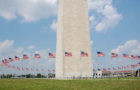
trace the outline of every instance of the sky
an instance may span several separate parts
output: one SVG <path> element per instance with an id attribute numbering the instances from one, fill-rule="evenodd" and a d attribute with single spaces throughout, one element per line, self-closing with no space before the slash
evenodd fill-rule
<path id="1" fill-rule="evenodd" d="M 0 0 L 0 61 L 4 58 L 12 57 L 12 58 L 16 55 L 22 57 L 23 54 L 27 54 L 31 57 L 29 61 L 22 61 L 10 63 L 12 65 L 18 66 L 33 67 L 39 68 L 52 69 L 51 70 L 55 68 L 55 59 L 51 60 L 48 59 L 48 52 L 52 52 L 55 53 L 56 49 L 56 44 L 57 22 L 57 9 L 58 0 Z M 115 67 L 125 65 L 129 65 L 134 64 L 138 62 L 138 60 L 123 59 L 122 56 L 123 53 L 126 53 L 134 55 L 140 55 L 140 21 L 140 11 L 139 13 L 140 5 L 140 0 L 88 0 L 89 19 L 90 25 L 91 38 L 93 62 L 93 68 Z M 32 54 L 36 52 L 40 53 L 43 57 L 39 60 L 34 60 Z M 106 56 L 100 58 L 95 56 L 97 51 L 100 51 L 106 54 Z M 119 57 L 115 59 L 110 58 L 110 52 L 118 53 Z M 1 69 L 5 74 L 4 70 L 10 70 L 0 65 Z"/>

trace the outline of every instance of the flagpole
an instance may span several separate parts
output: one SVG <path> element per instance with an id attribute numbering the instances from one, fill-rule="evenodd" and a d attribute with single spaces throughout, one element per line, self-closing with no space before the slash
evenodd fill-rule
<path id="1" fill-rule="evenodd" d="M 81 49 L 80 52 L 80 79 L 81 77 L 81 73 L 82 67 L 81 63 L 82 65 L 81 60 Z"/>
<path id="2" fill-rule="evenodd" d="M 51 63 L 49 62 L 50 59 L 49 57 L 50 49 L 48 49 L 48 57 L 47 57 L 47 62 L 48 62 L 47 64 L 47 77 L 49 78 L 48 76 L 49 76 L 49 74 L 50 72 L 48 71 L 49 70 L 49 64 Z M 49 63 L 49 64 L 48 63 Z"/>
<path id="3" fill-rule="evenodd" d="M 132 67 L 131 71 L 132 69 L 131 74 L 131 78 L 133 75 L 133 67 L 134 69 L 133 65 L 133 63 L 131 67 Z"/>
<path id="4" fill-rule="evenodd" d="M 96 74 L 98 70 L 98 66 L 97 57 L 97 51 L 96 49 L 96 53 L 95 56 L 96 54 L 95 62 L 97 62 L 97 67 L 96 65 L 97 69 Z"/>
<path id="5" fill-rule="evenodd" d="M 1 61 L 0 65 L 0 80 L 2 77 L 2 69 L 1 68 L 3 68 L 2 65 L 2 61 Z M 2 58 L 2 60 L 3 60 L 3 59 Z"/>
<path id="6" fill-rule="evenodd" d="M 23 65 L 23 59 L 24 61 L 23 56 L 23 51 L 22 54 L 22 59 L 21 57 L 22 61 L 22 68 L 24 68 Z M 24 78 L 24 70 L 22 70 L 22 74 Z"/>
<path id="7" fill-rule="evenodd" d="M 26 73 L 27 75 L 26 69 L 27 71 L 27 66 L 26 68 L 27 64 L 25 62 L 25 68 L 26 66 L 25 73 L 25 78 L 27 78 L 27 76 Z"/>
<path id="8" fill-rule="evenodd" d="M 0 73 L 0 78 L 2 78 L 2 69 L 1 68 L 2 68 L 2 63 L 0 64 L 0 67 L 1 67 L 0 70 L 1 73 Z M 1 61 L 2 62 L 2 61 Z"/>
<path id="9" fill-rule="evenodd" d="M 2 76 L 4 72 L 3 71 L 3 65 L 1 64 L 2 69 L 1 70 L 1 78 L 4 78 Z M 4 59 L 5 58 L 1 59 L 4 60 Z"/>
<path id="10" fill-rule="evenodd" d="M 112 62 L 112 57 L 111 60 L 111 69 L 114 69 L 113 68 L 112 65 L 113 67 Z M 114 73 L 113 70 L 112 71 L 112 73 Z M 112 77 L 112 76 L 111 75 L 111 77 Z"/>
<path id="11" fill-rule="evenodd" d="M 24 70 L 25 77 L 26 79 L 26 70 L 27 68 L 25 63 L 25 71 Z M 23 62 L 25 61 L 23 58 Z M 23 64 L 24 64 L 24 63 L 23 63 Z"/>
<path id="12" fill-rule="evenodd" d="M 5 77 L 5 74 L 7 73 L 7 67 L 4 67 L 6 70 L 4 70 L 5 72 L 3 74 L 4 77 L 3 78 L 7 78 L 7 77 Z M 4 56 L 4 60 L 5 60 L 5 56 Z M 5 73 L 5 74 L 4 74 Z"/>

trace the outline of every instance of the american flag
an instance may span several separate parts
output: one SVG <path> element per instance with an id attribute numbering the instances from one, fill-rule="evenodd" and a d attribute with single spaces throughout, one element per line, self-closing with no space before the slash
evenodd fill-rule
<path id="1" fill-rule="evenodd" d="M 48 72 L 51 72 L 49 69 Z"/>
<path id="2" fill-rule="evenodd" d="M 21 70 L 19 69 L 21 68 L 17 67 L 18 70 Z"/>
<path id="3" fill-rule="evenodd" d="M 108 68 L 108 70 L 111 70 L 111 68 Z"/>
<path id="4" fill-rule="evenodd" d="M 23 72 L 24 70 L 24 68 L 22 67 Z"/>
<path id="5" fill-rule="evenodd" d="M 106 71 L 105 67 L 104 69 L 103 67 L 103 71 Z"/>
<path id="6" fill-rule="evenodd" d="M 28 71 L 29 70 L 26 66 L 26 70 Z"/>
<path id="7" fill-rule="evenodd" d="M 123 54 L 123 57 L 126 58 L 130 58 L 130 55 L 127 54 Z"/>
<path id="8" fill-rule="evenodd" d="M 129 68 L 128 64 L 126 67 Z"/>
<path id="9" fill-rule="evenodd" d="M 138 56 L 138 60 L 140 60 L 140 56 Z"/>
<path id="10" fill-rule="evenodd" d="M 106 55 L 102 52 L 97 52 L 97 56 L 101 57 Z"/>
<path id="11" fill-rule="evenodd" d="M 23 60 L 24 58 L 25 60 L 29 59 L 28 55 L 24 54 L 23 56 Z"/>
<path id="12" fill-rule="evenodd" d="M 3 63 L 6 61 L 2 60 L 2 64 Z"/>
<path id="13" fill-rule="evenodd" d="M 81 57 L 87 57 L 88 55 L 88 53 L 82 51 L 81 53 Z"/>
<path id="14" fill-rule="evenodd" d="M 15 56 L 15 60 L 19 60 L 21 59 L 17 56 Z"/>
<path id="15" fill-rule="evenodd" d="M 45 69 L 40 70 L 43 72 L 44 70 Z"/>
<path id="16" fill-rule="evenodd" d="M 70 52 L 65 52 L 65 56 L 68 57 L 72 57 L 72 53 Z"/>
<path id="17" fill-rule="evenodd" d="M 118 67 L 118 69 L 121 69 L 121 67 Z"/>
<path id="18" fill-rule="evenodd" d="M 32 71 L 34 71 L 32 67 L 31 70 Z"/>
<path id="19" fill-rule="evenodd" d="M 40 59 L 38 58 L 40 58 L 40 54 L 34 54 L 34 58 Z"/>
<path id="20" fill-rule="evenodd" d="M 131 68 L 135 68 L 135 65 L 131 65 Z"/>
<path id="21" fill-rule="evenodd" d="M 116 68 L 113 68 L 113 70 L 116 70 Z"/>
<path id="22" fill-rule="evenodd" d="M 131 59 L 137 59 L 137 56 L 131 55 Z"/>
<path id="23" fill-rule="evenodd" d="M 54 68 L 53 71 L 54 72 L 55 72 Z"/>
<path id="24" fill-rule="evenodd" d="M 114 53 L 111 53 L 112 56 L 110 57 L 114 58 L 118 57 L 118 54 Z"/>
<path id="25" fill-rule="evenodd" d="M 10 57 L 8 61 L 11 62 L 14 60 L 11 58 Z"/>
<path id="26" fill-rule="evenodd" d="M 8 68 L 12 68 L 12 66 L 11 65 L 7 65 Z"/>
<path id="27" fill-rule="evenodd" d="M 55 54 L 51 53 L 49 53 L 49 58 L 55 58 Z"/>
<path id="28" fill-rule="evenodd" d="M 128 67 L 124 66 L 123 68 L 126 69 Z"/>
<path id="29" fill-rule="evenodd" d="M 39 69 L 36 69 L 37 72 L 39 72 Z"/>
<path id="30" fill-rule="evenodd" d="M 139 66 L 139 63 L 138 63 L 134 65 L 137 66 L 135 67 Z"/>
<path id="31" fill-rule="evenodd" d="M 16 67 L 15 66 L 11 66 L 12 69 L 16 69 Z"/>
<path id="32" fill-rule="evenodd" d="M 129 68 L 131 68 L 131 66 L 126 67 Z"/>
<path id="33" fill-rule="evenodd" d="M 3 63 L 9 63 L 9 62 L 6 58 L 5 60 L 4 58 Z"/>

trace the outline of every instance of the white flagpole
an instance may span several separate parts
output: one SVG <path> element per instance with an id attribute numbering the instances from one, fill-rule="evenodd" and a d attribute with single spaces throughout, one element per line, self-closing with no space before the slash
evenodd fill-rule
<path id="1" fill-rule="evenodd" d="M 82 67 L 81 56 L 81 49 L 80 52 L 80 79 L 81 77 L 81 73 Z"/>

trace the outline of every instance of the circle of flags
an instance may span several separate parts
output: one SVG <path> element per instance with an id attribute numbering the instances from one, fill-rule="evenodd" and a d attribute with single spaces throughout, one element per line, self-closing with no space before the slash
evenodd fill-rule
<path id="1" fill-rule="evenodd" d="M 10 65 L 11 62 L 23 60 L 28 60 L 29 58 L 28 54 L 23 54 L 22 58 L 21 58 L 17 56 L 13 57 L 15 58 L 13 60 L 10 56 L 7 60 L 6 58 L 2 59 L 2 66 L 3 66 L 14 69 L 19 71 L 23 70 L 21 71 L 26 71 L 24 70 L 29 71 L 36 71 L 37 72 L 42 71 L 42 72 L 46 70 L 42 69 L 36 69 L 32 67 L 31 68 L 25 67 L 14 66 Z M 34 56 L 35 59 L 40 59 L 41 57 L 42 56 L 38 53 L 35 53 Z M 55 54 L 51 53 L 49 53 L 48 56 L 48 58 L 55 58 Z M 50 71 L 55 72 L 54 68 L 53 70 L 47 70 L 48 72 L 52 72 Z"/>
<path id="2" fill-rule="evenodd" d="M 27 60 L 31 57 L 28 56 L 28 54 L 23 54 L 22 58 L 21 58 L 17 56 L 13 57 L 15 58 L 13 60 L 10 56 L 7 60 L 5 57 L 2 61 L 2 65 L 7 67 L 9 68 L 16 69 L 20 71 L 20 70 L 25 71 L 23 70 L 30 71 L 28 70 L 34 71 L 38 71 L 36 72 L 43 71 L 45 70 L 43 69 L 39 69 L 41 70 L 37 69 L 24 67 L 12 66 L 8 64 L 11 62 L 16 61 L 20 61 L 21 59 L 23 60 Z M 122 56 L 122 58 L 130 59 L 135 60 L 140 60 L 140 56 L 134 55 L 124 54 L 120 55 L 116 53 L 111 53 L 110 56 L 112 58 L 116 58 L 120 56 Z M 140 66 L 140 62 L 138 62 L 138 63 L 130 65 L 123 66 L 119 67 L 121 66 L 109 68 L 103 68 L 102 70 L 106 71 L 107 70 L 111 71 L 112 70 L 117 70 L 124 69 L 122 70 L 129 68 L 134 68 Z M 97 57 L 105 57 L 106 55 L 102 52 L 98 51 L 97 53 Z M 88 57 L 88 53 L 87 53 L 83 51 L 79 52 L 81 53 L 80 57 Z M 49 51 L 48 56 L 48 58 L 56 58 L 56 55 L 54 53 L 50 53 Z M 72 57 L 72 53 L 70 52 L 64 52 L 65 57 Z M 34 56 L 35 59 L 40 59 L 41 57 L 42 56 L 38 53 L 35 53 Z M 56 70 L 52 70 L 53 72 Z M 47 71 L 50 72 L 50 70 Z M 100 68 L 99 70 L 101 70 Z"/>

